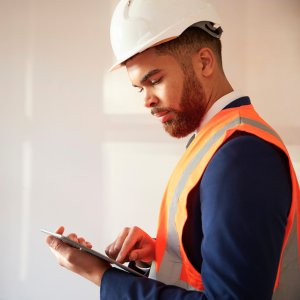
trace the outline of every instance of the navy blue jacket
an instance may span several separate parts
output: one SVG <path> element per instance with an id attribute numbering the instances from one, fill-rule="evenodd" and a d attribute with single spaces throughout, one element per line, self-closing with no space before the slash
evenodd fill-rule
<path id="1" fill-rule="evenodd" d="M 167 285 L 147 278 L 138 278 L 123 271 L 113 268 L 106 271 L 102 279 L 100 295 L 101 300 L 140 299 L 188 300 L 213 299 L 246 299 L 266 300 L 271 299 L 275 282 L 292 196 L 292 190 L 287 157 L 281 150 L 257 137 L 243 132 L 236 132 L 215 154 L 208 165 L 201 180 L 190 194 L 188 202 L 188 219 L 183 230 L 183 245 L 189 259 L 195 268 L 202 276 L 202 280 L 205 287 L 205 294 L 197 291 L 187 291 L 178 287 Z M 242 97 L 229 104 L 224 109 L 250 104 L 249 97 Z"/>

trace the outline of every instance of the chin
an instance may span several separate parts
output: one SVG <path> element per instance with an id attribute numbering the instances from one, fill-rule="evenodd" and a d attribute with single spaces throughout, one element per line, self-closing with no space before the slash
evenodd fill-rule
<path id="1" fill-rule="evenodd" d="M 164 128 L 167 133 L 171 136 L 178 139 L 183 138 L 187 136 L 195 131 L 197 127 L 195 128 L 188 128 L 182 127 L 168 126 L 171 124 L 165 124 L 168 122 L 164 123 Z"/>

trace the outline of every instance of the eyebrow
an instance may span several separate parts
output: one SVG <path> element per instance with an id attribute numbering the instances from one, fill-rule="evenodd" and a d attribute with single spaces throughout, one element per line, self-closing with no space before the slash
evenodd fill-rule
<path id="1" fill-rule="evenodd" d="M 148 78 L 164 70 L 162 69 L 155 69 L 150 71 L 144 75 L 140 82 L 142 84 L 146 81 L 147 81 Z M 137 86 L 133 84 L 132 83 L 133 87 L 137 87 Z"/>

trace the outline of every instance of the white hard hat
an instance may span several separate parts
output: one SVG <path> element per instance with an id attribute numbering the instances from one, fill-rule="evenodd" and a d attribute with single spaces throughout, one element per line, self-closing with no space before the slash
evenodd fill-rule
<path id="1" fill-rule="evenodd" d="M 117 61 L 109 71 L 115 70 L 121 67 L 123 62 L 136 54 L 141 52 L 155 45 L 178 37 L 184 30 L 193 25 L 202 28 L 212 35 L 219 38 L 222 32 L 221 28 L 216 29 L 213 24 L 221 25 L 221 21 L 213 6 L 204 0 L 121 0 L 116 8 L 112 18 L 110 31 L 112 47 L 117 59 Z"/>

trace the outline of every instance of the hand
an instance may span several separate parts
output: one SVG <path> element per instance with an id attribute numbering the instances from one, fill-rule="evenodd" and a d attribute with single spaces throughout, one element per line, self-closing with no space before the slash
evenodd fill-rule
<path id="1" fill-rule="evenodd" d="M 76 273 L 82 276 L 91 281 L 100 287 L 102 277 L 104 273 L 107 269 L 111 267 L 107 262 L 83 250 L 80 250 L 70 246 L 60 240 L 55 238 L 52 236 L 46 236 L 46 242 L 51 248 L 51 250 L 60 265 L 66 268 L 71 271 Z M 87 242 L 82 238 L 77 238 L 76 234 L 73 233 L 68 235 L 67 237 L 89 248 L 92 248 L 92 245 L 88 242 Z M 55 233 L 63 234 L 65 228 L 61 226 L 57 229 Z"/>
<path id="2" fill-rule="evenodd" d="M 124 228 L 122 232 L 118 236 L 116 240 L 106 248 L 105 253 L 111 258 L 118 262 L 122 263 L 130 261 L 141 261 L 148 262 L 153 260 L 155 256 L 155 241 L 146 233 L 138 227 L 134 227 L 130 228 Z"/>
<path id="3" fill-rule="evenodd" d="M 81 244 L 82 245 L 91 249 L 92 249 L 92 244 L 89 242 L 85 241 L 85 239 L 81 237 L 82 238 L 77 238 L 77 235 L 74 233 L 72 233 L 67 236 L 66 237 L 76 242 Z"/>

